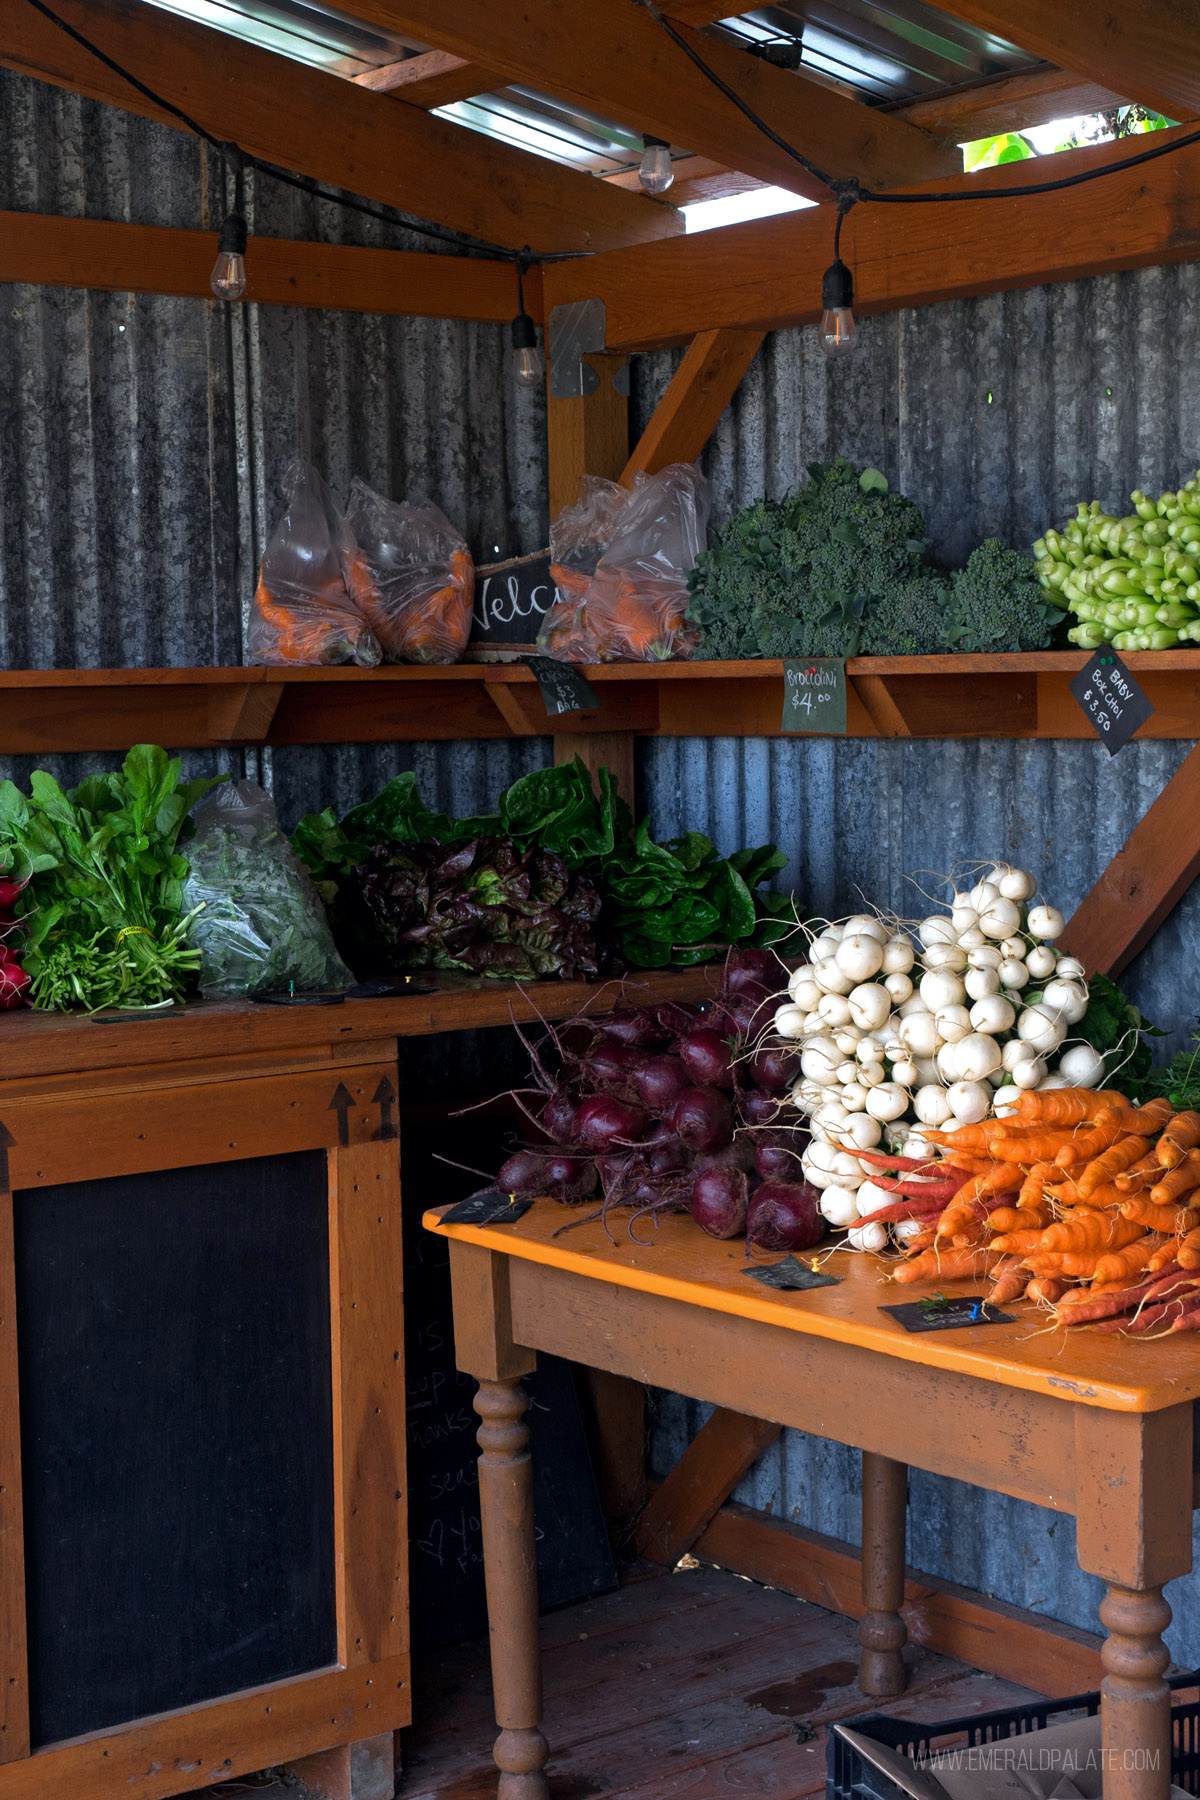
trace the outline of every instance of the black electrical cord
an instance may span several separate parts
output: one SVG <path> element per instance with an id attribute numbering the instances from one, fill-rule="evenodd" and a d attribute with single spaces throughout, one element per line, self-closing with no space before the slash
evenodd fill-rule
<path id="1" fill-rule="evenodd" d="M 27 0 L 33 8 L 155 106 L 180 121 L 189 130 L 225 158 L 240 181 L 241 170 L 249 168 L 314 198 L 390 225 L 409 230 L 463 250 L 462 238 L 450 230 L 333 190 L 313 180 L 293 174 L 217 138 L 182 108 L 164 98 L 45 4 L 45 0 Z M 527 247 L 520 252 L 482 240 L 472 240 L 490 253 L 528 268 L 534 262 L 572 261 L 588 252 L 557 252 L 534 258 Z"/>
<path id="2" fill-rule="evenodd" d="M 867 188 L 855 180 L 840 179 L 819 168 L 771 127 L 701 56 L 652 0 L 632 0 L 646 11 L 711 83 L 737 106 L 738 110 L 778 148 L 830 189 L 844 211 L 860 202 L 911 204 L 1019 198 L 1067 189 L 1116 172 L 1130 169 L 1200 142 L 1200 130 L 1105 165 L 1055 179 L 1013 187 L 927 192 L 893 192 Z"/>

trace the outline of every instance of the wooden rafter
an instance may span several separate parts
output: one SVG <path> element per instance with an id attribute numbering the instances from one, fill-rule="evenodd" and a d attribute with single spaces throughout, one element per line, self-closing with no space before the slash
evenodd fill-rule
<path id="1" fill-rule="evenodd" d="M 620 476 L 625 485 L 632 485 L 636 473 L 654 474 L 673 462 L 692 462 L 701 452 L 762 343 L 763 332 L 752 329 L 725 328 L 701 333 L 693 340 Z"/>
<path id="2" fill-rule="evenodd" d="M 1041 69 L 992 80 L 887 109 L 926 131 L 960 142 L 1030 128 L 1061 118 L 1091 114 L 1123 104 L 1123 97 L 1113 90 L 1059 69 Z"/>
<path id="3" fill-rule="evenodd" d="M 452 104 L 505 85 L 505 78 L 481 65 L 443 51 L 433 50 L 362 72 L 353 78 L 356 84 L 376 92 L 393 93 L 410 104 L 429 110 Z"/>
<path id="4" fill-rule="evenodd" d="M 1194 0 L 1111 0 L 1101 8 L 1081 0 L 995 0 L 953 0 L 949 10 L 963 21 L 997 34 L 1063 68 L 1071 68 L 1092 81 L 1117 89 L 1130 99 L 1179 119 L 1182 108 L 1189 117 L 1200 111 L 1200 37 Z"/>
<path id="5" fill-rule="evenodd" d="M 749 174 L 814 198 L 828 191 L 771 142 L 715 89 L 646 13 L 626 0 L 527 0 L 517 21 L 509 9 L 481 0 L 356 0 L 356 12 L 371 22 L 504 72 L 510 81 L 521 81 L 641 131 L 648 131 Z M 931 178 L 959 167 L 956 153 L 914 127 L 796 75 L 784 72 L 724 42 L 696 36 L 690 26 L 678 27 L 696 43 L 707 61 L 795 146 L 835 174 L 882 186 Z"/>
<path id="6" fill-rule="evenodd" d="M 1088 971 L 1118 975 L 1144 947 L 1200 874 L 1200 747 L 1188 755 L 1068 921 L 1063 944 L 1083 962 Z"/>
<path id="7" fill-rule="evenodd" d="M 517 310 L 517 276 L 513 263 L 479 258 L 470 261 L 470 280 L 464 280 L 462 262 L 451 257 L 254 236 L 248 260 L 246 301 L 362 312 L 507 322 Z M 215 248 L 215 233 L 0 211 L 0 282 L 22 282 L 108 291 L 165 294 L 208 299 Z M 541 275 L 534 269 L 524 279 L 525 304 L 536 320 L 541 318 Z"/>
<path id="8" fill-rule="evenodd" d="M 863 205 L 850 214 L 842 251 L 855 270 L 856 311 L 867 313 L 1200 257 L 1200 147 L 1184 148 L 1142 167 L 1123 170 L 1120 165 L 1145 147 L 1144 137 L 1055 156 L 1056 176 L 1098 166 L 1112 167 L 1104 180 L 1041 196 L 959 205 Z M 625 351 L 680 341 L 717 326 L 770 327 L 809 322 L 820 316 L 820 275 L 831 259 L 833 210 L 827 206 L 653 245 L 546 268 L 546 307 L 596 295 L 605 301 L 608 349 Z M 939 191 L 1031 184 L 1046 179 L 1046 163 L 1034 160 L 935 184 Z"/>
<path id="9" fill-rule="evenodd" d="M 305 67 L 134 0 L 61 0 L 57 12 L 167 99 L 180 106 L 220 139 L 235 139 L 245 152 L 512 249 L 598 249 L 671 234 L 683 228 L 676 210 L 624 192 L 399 102 L 363 92 L 352 82 Z M 7 4 L 0 36 L 0 65 L 179 128 L 179 121 L 156 106 L 28 5 Z"/>

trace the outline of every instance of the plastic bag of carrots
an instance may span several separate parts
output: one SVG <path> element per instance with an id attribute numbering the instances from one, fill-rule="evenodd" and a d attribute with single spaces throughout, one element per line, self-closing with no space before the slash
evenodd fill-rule
<path id="1" fill-rule="evenodd" d="M 318 471 L 309 463 L 295 461 L 284 476 L 289 503 L 264 552 L 247 631 L 246 652 L 248 663 L 274 665 L 324 665 L 351 662 L 370 667 L 381 662 L 382 649 L 352 591 L 356 550 L 352 534 Z"/>
<path id="2" fill-rule="evenodd" d="M 693 465 L 674 464 L 652 477 L 638 475 L 632 492 L 618 511 L 610 483 L 586 482 L 578 505 L 559 515 L 551 532 L 552 565 L 561 595 L 543 624 L 537 645 L 543 653 L 564 661 L 592 662 L 690 659 L 699 637 L 687 618 L 687 576 L 705 542 L 709 502 L 708 482 Z M 608 542 L 585 585 L 587 554 L 611 524 Z"/>
<path id="3" fill-rule="evenodd" d="M 391 502 L 356 479 L 351 487 L 348 523 L 357 545 L 351 578 L 352 592 L 388 663 L 449 664 L 460 660 L 469 640 L 474 596 L 474 564 L 465 540 L 436 505 Z"/>

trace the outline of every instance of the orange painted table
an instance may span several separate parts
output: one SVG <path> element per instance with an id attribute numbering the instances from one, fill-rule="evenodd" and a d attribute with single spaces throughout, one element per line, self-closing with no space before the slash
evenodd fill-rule
<path id="1" fill-rule="evenodd" d="M 597 1221 L 554 1238 L 570 1215 L 552 1201 L 540 1201 L 512 1227 L 443 1226 L 438 1212 L 426 1214 L 425 1226 L 449 1238 L 458 1366 L 479 1381 L 480 1484 L 502 1800 L 545 1800 L 531 1481 L 522 1379 L 541 1350 L 860 1448 L 864 1454 L 862 1685 L 869 1694 L 895 1693 L 903 1686 L 904 1493 L 909 1464 L 1075 1515 L 1079 1566 L 1103 1578 L 1105 1800 L 1165 1800 L 1169 1782 L 1169 1705 L 1162 1634 L 1171 1618 L 1161 1587 L 1191 1568 L 1194 1403 L 1200 1396 L 1200 1340 L 1133 1342 L 1088 1332 L 1046 1331 L 1042 1316 L 1018 1303 L 1014 1324 L 909 1335 L 880 1305 L 920 1298 L 929 1288 L 886 1286 L 879 1261 L 839 1251 L 822 1264 L 841 1284 L 797 1293 L 767 1289 L 745 1275 L 746 1245 L 709 1240 L 683 1215 L 662 1220 L 648 1248 L 633 1244 L 618 1221 L 612 1244 Z"/>

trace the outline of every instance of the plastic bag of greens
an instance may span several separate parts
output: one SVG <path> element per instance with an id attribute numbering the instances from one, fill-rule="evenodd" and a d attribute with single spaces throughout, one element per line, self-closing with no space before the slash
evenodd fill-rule
<path id="1" fill-rule="evenodd" d="M 204 997 L 226 997 L 287 990 L 307 991 L 345 987 L 354 980 L 335 947 L 322 904 L 308 873 L 278 825 L 273 801 L 262 788 L 247 779 L 224 784 L 195 808 L 196 835 L 186 845 L 185 912 L 202 905 L 192 927 L 192 939 L 202 953 L 198 984 Z"/>
<path id="2" fill-rule="evenodd" d="M 653 477 L 638 476 L 631 496 L 613 515 L 607 544 L 585 584 L 578 583 L 547 616 L 537 643 L 542 652 L 563 661 L 646 661 L 690 658 L 698 641 L 698 631 L 687 619 L 687 575 L 705 544 L 710 495 L 707 481 L 693 465 L 672 464 Z"/>
<path id="3" fill-rule="evenodd" d="M 474 564 L 464 538 L 435 505 L 391 502 L 356 479 L 351 488 L 348 522 L 359 548 L 357 598 L 387 661 L 395 663 L 449 664 L 460 660 L 469 640 L 474 593 Z"/>
<path id="4" fill-rule="evenodd" d="M 330 491 L 314 466 L 297 460 L 290 465 L 284 482 L 289 496 L 287 511 L 274 530 L 263 556 L 247 633 L 247 660 L 254 665 L 323 665 L 354 662 L 367 667 L 379 664 L 382 652 L 363 612 L 362 591 L 371 585 L 347 522 L 335 505 Z"/>

